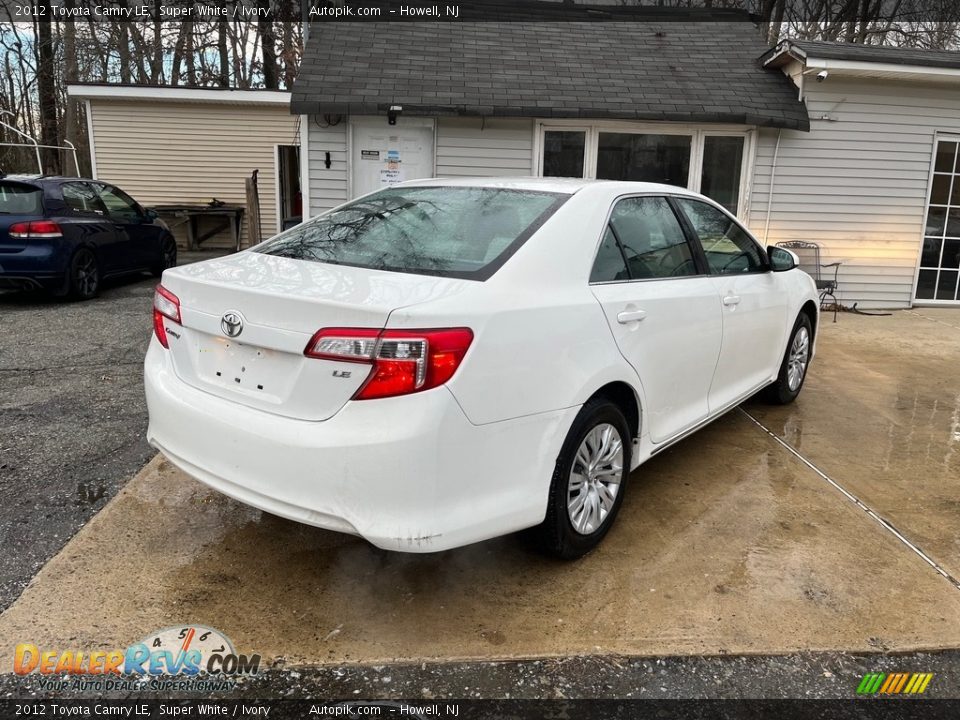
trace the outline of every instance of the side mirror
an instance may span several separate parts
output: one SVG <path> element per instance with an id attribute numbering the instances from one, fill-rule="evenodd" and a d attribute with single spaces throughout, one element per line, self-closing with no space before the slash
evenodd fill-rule
<path id="1" fill-rule="evenodd" d="M 791 270 L 797 267 L 799 263 L 796 255 L 787 249 L 775 246 L 769 246 L 767 250 L 770 265 L 770 269 L 774 272 L 783 272 Z"/>
<path id="2" fill-rule="evenodd" d="M 144 210 L 144 215 L 147 220 L 152 221 L 156 220 L 160 215 L 153 209 L 148 208 Z"/>

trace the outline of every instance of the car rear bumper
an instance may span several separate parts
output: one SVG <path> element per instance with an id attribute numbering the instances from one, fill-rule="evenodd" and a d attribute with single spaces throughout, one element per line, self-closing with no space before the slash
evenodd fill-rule
<path id="1" fill-rule="evenodd" d="M 21 248 L 0 246 L 0 290 L 56 289 L 62 286 L 65 280 L 69 255 L 64 248 L 61 240 L 52 240 L 48 242 L 34 241 Z"/>
<path id="2" fill-rule="evenodd" d="M 59 275 L 41 274 L 33 275 L 15 274 L 7 274 L 0 270 L 0 291 L 13 290 L 34 290 L 41 289 L 54 290 L 62 286 L 65 280 L 65 276 L 61 274 Z"/>
<path id="3" fill-rule="evenodd" d="M 276 515 L 327 529 L 359 535 L 380 548 L 408 552 L 437 552 L 537 525 L 544 517 L 550 480 L 561 443 L 578 407 L 479 426 L 470 423 L 446 387 L 402 397 L 348 403 L 334 417 L 322 422 L 296 420 L 240 405 L 189 386 L 177 377 L 167 352 L 153 339 L 145 363 L 145 386 L 150 418 L 147 440 L 183 471 L 222 493 Z"/>

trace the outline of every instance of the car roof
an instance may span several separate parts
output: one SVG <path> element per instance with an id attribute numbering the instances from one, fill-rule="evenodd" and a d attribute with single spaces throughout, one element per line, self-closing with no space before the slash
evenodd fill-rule
<path id="1" fill-rule="evenodd" d="M 696 193 L 678 186 L 657 183 L 573 178 L 538 177 L 475 177 L 473 178 L 435 178 L 406 181 L 398 184 L 399 187 L 415 187 L 420 186 L 439 187 L 481 187 L 548 192 L 572 195 L 587 187 L 604 187 L 619 194 L 626 193 L 642 193 L 653 192 L 696 195 Z"/>
<path id="2" fill-rule="evenodd" d="M 71 176 L 50 175 L 28 174 L 8 174 L 6 175 L 0 175 L 0 181 L 10 181 L 28 183 L 40 185 L 49 183 L 53 184 L 57 184 L 70 181 L 82 181 L 86 182 L 95 181 L 91 178 Z"/>

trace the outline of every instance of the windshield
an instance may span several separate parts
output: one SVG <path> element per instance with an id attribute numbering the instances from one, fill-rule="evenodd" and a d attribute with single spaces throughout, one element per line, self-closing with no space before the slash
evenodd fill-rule
<path id="1" fill-rule="evenodd" d="M 0 214 L 33 215 L 42 214 L 41 189 L 28 185 L 7 183 L 0 183 Z"/>
<path id="2" fill-rule="evenodd" d="M 510 189 L 469 187 L 412 187 L 388 189 L 372 194 L 285 232 L 256 248 L 257 252 L 291 258 L 374 269 L 484 280 L 494 273 L 509 257 L 568 197 L 561 194 Z"/>

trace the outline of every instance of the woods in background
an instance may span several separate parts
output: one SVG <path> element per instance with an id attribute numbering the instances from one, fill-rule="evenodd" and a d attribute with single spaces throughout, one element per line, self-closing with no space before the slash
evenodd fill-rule
<path id="1" fill-rule="evenodd" d="M 66 101 L 66 85 L 75 82 L 92 82 L 197 87 L 290 89 L 297 72 L 303 47 L 302 26 L 299 22 L 208 20 L 165 21 L 158 19 L 112 22 L 89 17 L 70 20 L 58 18 L 42 22 L 5 22 L 0 14 L 0 119 L 45 145 L 62 145 L 65 139 L 77 147 L 81 174 L 90 174 L 85 121 L 78 103 Z M 960 42 L 960 2 L 956 0 L 572 0 L 579 5 L 639 5 L 666 8 L 732 8 L 748 10 L 757 17 L 760 32 L 770 46 L 785 37 L 955 50 Z M 36 162 L 31 149 L 0 147 L 0 169 L 9 172 L 36 172 Z M 222 0 L 227 7 L 237 3 L 273 11 L 275 19 L 297 16 L 302 0 Z M 74 172 L 71 155 L 48 149 L 42 153 L 45 173 Z M 97 6 L 119 8 L 145 5 L 159 14 L 162 0 L 97 0 Z M 86 0 L 53 0 L 57 6 L 68 10 L 90 4 Z M 196 7 L 203 0 L 163 0 L 162 6 Z M 0 127 L 0 142 L 16 142 L 22 139 L 9 129 Z M 32 4 L 49 10 L 52 0 L 36 0 Z"/>

